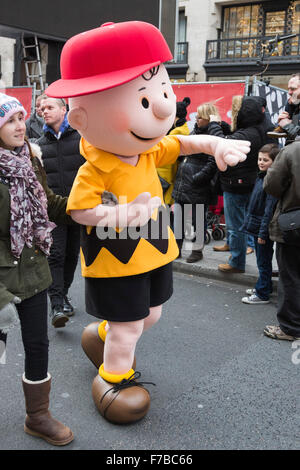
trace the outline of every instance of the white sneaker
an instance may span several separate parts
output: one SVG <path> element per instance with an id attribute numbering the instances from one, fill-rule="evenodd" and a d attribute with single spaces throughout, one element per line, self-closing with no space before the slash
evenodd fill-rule
<path id="1" fill-rule="evenodd" d="M 266 304 L 270 302 L 270 300 L 261 300 L 255 293 L 248 297 L 244 297 L 242 298 L 242 302 L 248 304 Z"/>
<path id="2" fill-rule="evenodd" d="M 246 295 L 247 294 L 250 296 L 256 293 L 256 289 L 254 288 L 249 288 L 251 289 L 246 289 L 245 293 L 246 291 Z"/>

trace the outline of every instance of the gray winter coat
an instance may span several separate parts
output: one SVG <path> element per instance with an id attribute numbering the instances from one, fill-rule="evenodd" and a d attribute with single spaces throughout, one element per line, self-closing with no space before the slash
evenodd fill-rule
<path id="1" fill-rule="evenodd" d="M 280 213 L 293 208 L 300 207 L 300 142 L 295 141 L 282 149 L 276 158 L 272 166 L 268 169 L 267 174 L 264 179 L 264 189 L 266 192 L 279 200 L 269 227 L 269 233 L 270 239 L 277 242 L 284 243 L 283 237 L 278 224 L 278 217 Z"/>
<path id="2" fill-rule="evenodd" d="M 26 120 L 26 134 L 30 142 L 36 142 L 42 135 L 43 137 L 43 127 L 44 123 L 43 119 L 39 118 L 35 113 L 30 116 L 30 118 Z"/>

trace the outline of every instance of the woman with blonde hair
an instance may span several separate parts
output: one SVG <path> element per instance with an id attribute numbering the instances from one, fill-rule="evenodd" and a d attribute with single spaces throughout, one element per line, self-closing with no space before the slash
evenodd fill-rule
<path id="1" fill-rule="evenodd" d="M 243 95 L 234 95 L 232 98 L 231 118 L 231 131 L 234 132 L 236 131 L 237 127 L 237 119 L 238 113 L 241 107 L 243 99 Z"/>
<path id="2" fill-rule="evenodd" d="M 212 191 L 211 181 L 216 174 L 217 168 L 213 157 L 206 154 L 202 154 L 200 159 L 198 153 L 196 155 L 180 156 L 179 164 L 172 194 L 175 200 L 176 206 L 181 207 L 178 217 L 175 209 L 174 218 L 175 234 L 180 253 L 183 245 L 185 229 L 185 224 L 184 217 L 180 216 L 184 213 L 184 204 L 192 204 L 192 224 L 194 233 L 196 233 L 196 208 L 197 204 L 204 204 L 204 241 L 207 225 L 206 216 L 208 205 L 217 203 L 217 195 Z M 219 112 L 216 106 L 212 103 L 202 103 L 197 109 L 196 123 L 191 134 L 208 134 L 207 130 L 211 114 L 219 117 Z M 194 245 L 191 253 L 186 261 L 190 263 L 202 260 L 203 255 L 202 251 L 203 247 L 199 247 Z M 226 122 L 221 122 L 225 134 L 230 133 L 230 127 Z"/>

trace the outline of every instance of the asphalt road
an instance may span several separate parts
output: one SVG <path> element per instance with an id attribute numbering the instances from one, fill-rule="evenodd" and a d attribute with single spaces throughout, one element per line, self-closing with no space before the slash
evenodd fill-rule
<path id="1" fill-rule="evenodd" d="M 240 303 L 244 293 L 242 287 L 176 273 L 174 277 L 174 294 L 165 306 L 162 318 L 155 327 L 144 334 L 137 347 L 137 370 L 141 371 L 143 380 L 153 382 L 157 385 L 148 387 L 152 398 L 149 414 L 138 423 L 122 426 L 112 424 L 104 420 L 95 408 L 91 395 L 91 385 L 97 371 L 85 356 L 79 344 L 83 327 L 95 319 L 84 312 L 83 281 L 78 271 L 70 293 L 78 311 L 63 330 L 49 326 L 50 350 L 49 370 L 53 377 L 51 409 L 53 415 L 70 426 L 76 437 L 64 450 L 192 450 L 299 449 L 299 407 L 297 412 L 297 384 L 299 380 L 299 366 L 294 359 L 297 345 L 288 342 L 272 340 L 262 335 L 265 324 L 276 324 L 276 295 L 270 304 L 262 306 L 251 306 Z M 43 441 L 29 436 L 23 432 L 24 404 L 21 383 L 24 355 L 19 328 L 15 328 L 9 335 L 6 364 L 0 364 L 0 450 L 44 450 L 54 448 Z"/>

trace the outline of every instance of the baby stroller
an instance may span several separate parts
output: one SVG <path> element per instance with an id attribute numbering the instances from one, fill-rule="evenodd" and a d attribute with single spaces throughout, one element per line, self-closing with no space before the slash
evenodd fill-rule
<path id="1" fill-rule="evenodd" d="M 209 210 L 207 213 L 207 226 L 205 244 L 209 244 L 212 237 L 216 241 L 224 239 L 226 235 L 226 228 L 224 216 L 223 197 L 219 196 L 218 200 L 218 204 L 215 206 L 209 206 Z"/>

